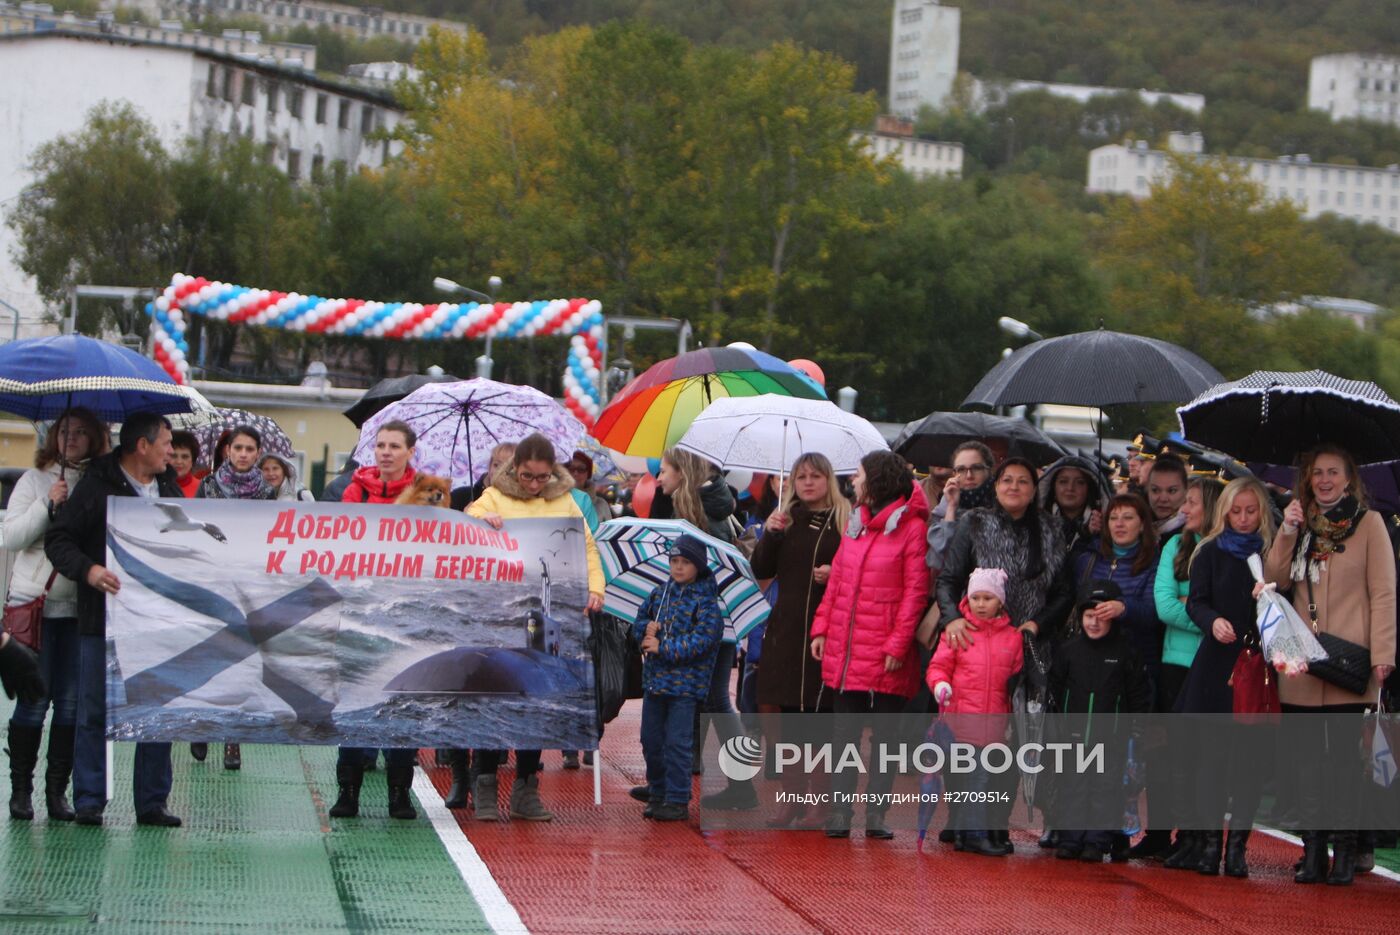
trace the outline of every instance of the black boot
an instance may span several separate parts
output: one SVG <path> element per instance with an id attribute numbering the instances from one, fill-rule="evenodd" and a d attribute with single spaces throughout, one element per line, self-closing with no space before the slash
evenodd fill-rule
<path id="1" fill-rule="evenodd" d="M 449 750 L 447 760 L 452 772 L 452 785 L 444 802 L 445 806 L 450 809 L 460 809 L 468 807 L 471 784 L 469 776 L 468 755 L 467 750 Z"/>
<path id="2" fill-rule="evenodd" d="M 413 778 L 413 766 L 391 766 L 386 768 L 386 776 L 388 787 L 388 809 L 390 817 L 403 820 L 416 820 L 417 814 L 411 802 L 409 791 Z"/>
<path id="3" fill-rule="evenodd" d="M 355 764 L 346 763 L 337 765 L 337 780 L 340 794 L 328 813 L 335 818 L 349 818 L 358 816 L 359 800 L 362 781 L 365 768 L 363 763 Z"/>
<path id="4" fill-rule="evenodd" d="M 1200 858 L 1196 870 L 1203 875 L 1219 875 L 1222 856 L 1223 836 L 1222 831 L 1209 831 L 1203 833 L 1203 842 L 1200 853 Z"/>
<path id="5" fill-rule="evenodd" d="M 1238 878 L 1247 878 L 1249 874 L 1246 858 L 1246 847 L 1250 832 L 1230 830 L 1227 837 L 1224 864 L 1224 873 L 1228 876 Z"/>
<path id="6" fill-rule="evenodd" d="M 1182 830 L 1178 835 L 1178 846 L 1175 852 L 1165 860 L 1163 866 L 1168 869 L 1179 870 L 1193 870 L 1199 867 L 1203 842 L 1202 832 Z"/>
<path id="7" fill-rule="evenodd" d="M 1169 830 L 1163 829 L 1151 829 L 1141 839 L 1128 850 L 1127 856 L 1132 859 L 1149 859 L 1157 857 L 1170 848 L 1171 844 L 1171 835 Z"/>
<path id="8" fill-rule="evenodd" d="M 1341 831 L 1332 833 L 1333 859 L 1331 870 L 1326 881 L 1328 885 L 1347 886 L 1353 883 L 1357 850 L 1357 831 Z"/>
<path id="9" fill-rule="evenodd" d="M 50 730 L 45 781 L 46 804 L 49 819 L 53 821 L 73 821 L 76 815 L 68 801 L 66 793 L 73 766 L 75 725 L 53 725 Z"/>
<path id="10" fill-rule="evenodd" d="M 1304 848 L 1303 855 L 1294 877 L 1294 883 L 1311 884 L 1324 882 L 1328 872 L 1328 858 L 1325 833 L 1310 831 L 1302 834 Z"/>
<path id="11" fill-rule="evenodd" d="M 42 728 L 18 725 L 12 719 L 9 723 L 9 741 L 10 773 L 12 790 L 9 805 L 10 817 L 17 820 L 32 820 L 34 815 L 31 801 L 33 774 L 36 765 L 41 736 Z"/>

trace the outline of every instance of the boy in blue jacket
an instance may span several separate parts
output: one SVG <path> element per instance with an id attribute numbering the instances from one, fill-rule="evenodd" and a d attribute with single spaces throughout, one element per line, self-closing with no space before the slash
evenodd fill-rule
<path id="1" fill-rule="evenodd" d="M 643 654 L 643 703 L 641 738 L 646 765 L 649 800 L 642 817 L 663 821 L 685 821 L 691 792 L 691 766 L 696 706 L 706 698 L 723 631 L 717 586 L 708 568 L 705 545 L 695 536 L 682 534 L 669 550 L 671 580 L 656 588 L 641 605 L 632 630 Z"/>

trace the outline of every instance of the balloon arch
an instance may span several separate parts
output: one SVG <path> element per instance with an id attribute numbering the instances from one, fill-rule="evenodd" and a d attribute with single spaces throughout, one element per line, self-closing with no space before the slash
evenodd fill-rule
<path id="1" fill-rule="evenodd" d="M 178 384 L 188 383 L 186 313 L 215 320 L 298 332 L 402 340 L 510 339 L 541 335 L 571 335 L 564 383 L 566 407 L 586 425 L 592 426 L 602 406 L 601 371 L 606 338 L 605 323 L 598 300 L 562 299 L 510 303 L 425 304 L 338 299 L 244 287 L 177 273 L 159 297 L 146 305 L 146 312 L 152 319 L 153 357 Z"/>

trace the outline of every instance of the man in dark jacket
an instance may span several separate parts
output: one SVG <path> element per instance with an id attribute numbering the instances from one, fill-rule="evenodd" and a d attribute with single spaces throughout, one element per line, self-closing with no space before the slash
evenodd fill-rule
<path id="1" fill-rule="evenodd" d="M 76 823 L 101 826 L 106 802 L 105 712 L 106 650 L 106 597 L 119 591 L 123 582 L 106 566 L 107 504 L 108 496 L 184 499 L 173 468 L 169 467 L 172 434 L 169 422 L 159 415 L 144 413 L 130 416 L 121 428 L 118 449 L 94 460 L 49 527 L 45 541 L 46 553 L 56 571 L 78 583 L 78 613 L 80 641 L 78 720 L 75 741 L 73 781 Z M 134 799 L 138 824 L 177 828 L 182 821 L 165 810 L 171 783 L 170 743 L 137 743 L 133 775 Z"/>

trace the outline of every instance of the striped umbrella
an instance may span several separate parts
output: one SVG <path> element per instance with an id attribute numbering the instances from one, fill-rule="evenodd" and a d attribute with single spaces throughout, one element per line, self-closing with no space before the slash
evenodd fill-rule
<path id="1" fill-rule="evenodd" d="M 687 533 L 705 542 L 710 570 L 716 577 L 725 625 L 724 640 L 729 643 L 743 638 L 754 628 L 766 621 L 771 609 L 759 588 L 747 559 L 738 548 L 700 531 L 686 521 L 624 518 L 602 523 L 595 536 L 607 580 L 604 601 L 605 611 L 625 620 L 633 621 L 644 600 L 654 589 L 670 579 L 668 549 L 680 535 Z"/>
<path id="2" fill-rule="evenodd" d="M 826 399 L 823 389 L 810 377 L 777 358 L 759 351 L 727 347 L 699 349 L 657 363 L 631 382 L 604 409 L 590 432 L 607 448 L 629 457 L 655 458 L 678 441 L 698 414 L 716 399 L 735 396 L 752 396 L 766 393 L 811 399 Z"/>

